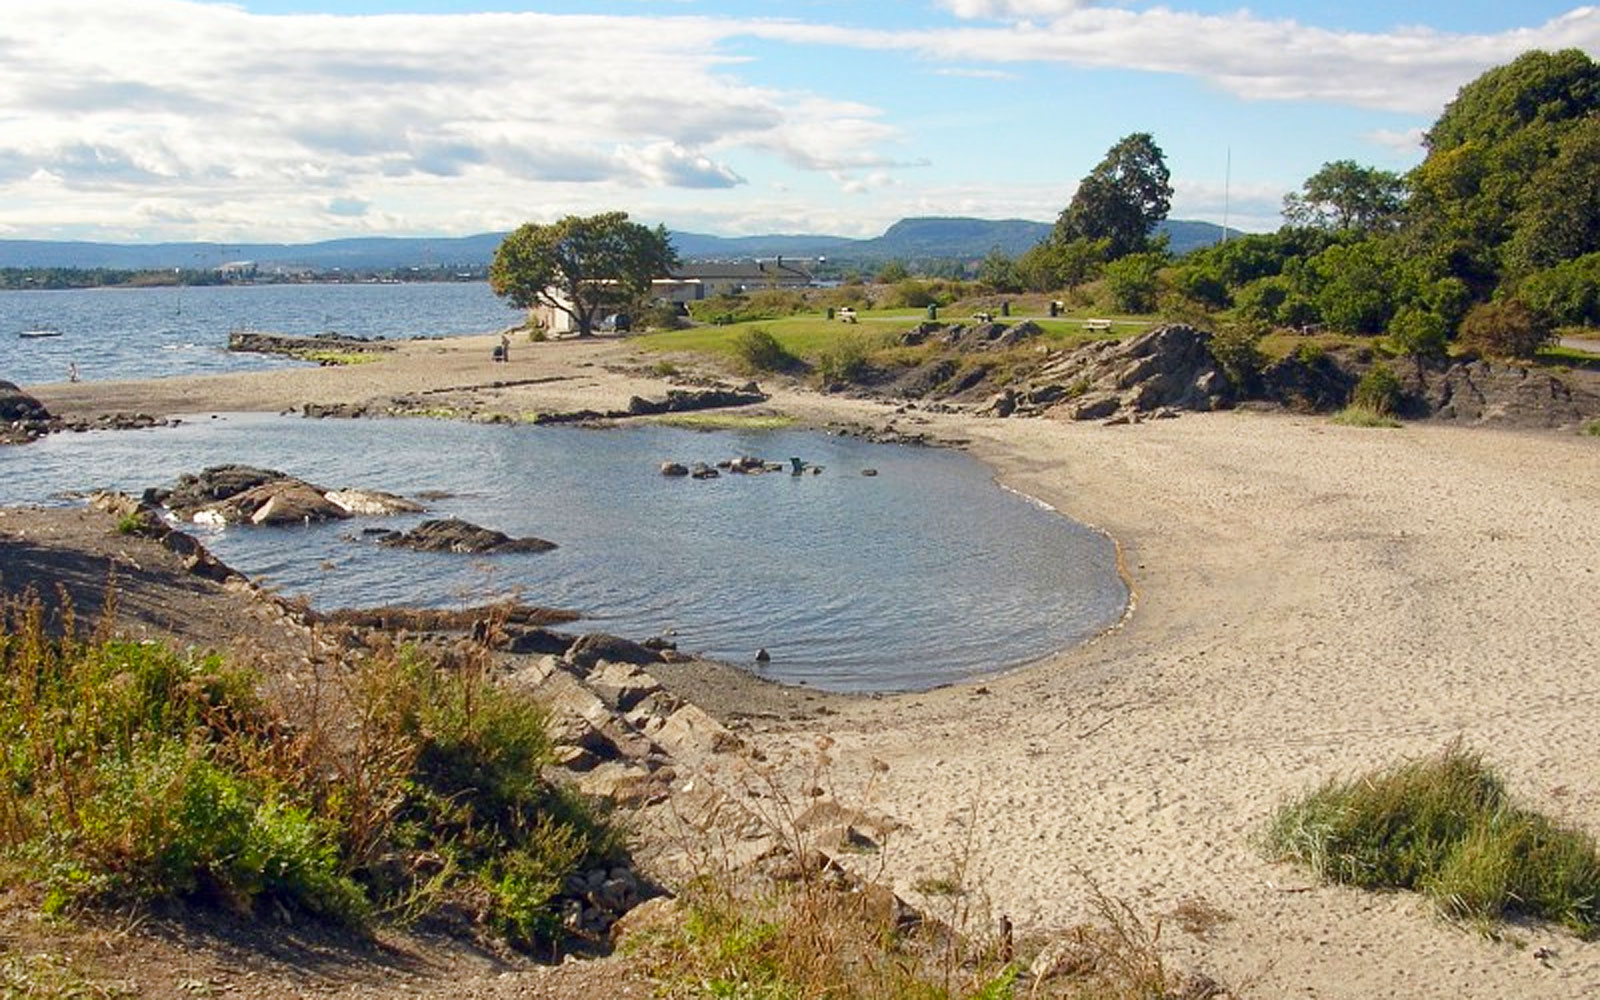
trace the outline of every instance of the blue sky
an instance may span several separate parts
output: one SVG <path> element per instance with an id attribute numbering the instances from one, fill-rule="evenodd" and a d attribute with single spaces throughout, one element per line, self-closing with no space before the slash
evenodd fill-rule
<path id="1" fill-rule="evenodd" d="M 129 241 L 315 239 L 354 235 L 458 235 L 616 208 L 675 229 L 730 234 L 798 231 L 872 236 L 900 217 L 933 214 L 1052 220 L 1107 148 L 1128 132 L 1150 131 L 1166 154 L 1176 188 L 1172 216 L 1275 229 L 1282 198 L 1325 162 L 1344 158 L 1403 172 L 1421 159 L 1420 136 L 1462 84 L 1531 48 L 1600 50 L 1600 9 L 1556 2 L 1344 3 L 1048 0 L 743 0 L 626 0 L 521 2 L 329 0 L 0 0 L 0 237 Z"/>

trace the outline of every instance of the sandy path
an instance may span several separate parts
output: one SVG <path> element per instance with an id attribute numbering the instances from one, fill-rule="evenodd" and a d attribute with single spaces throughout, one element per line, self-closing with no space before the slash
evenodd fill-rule
<path id="1" fill-rule="evenodd" d="M 1600 474 L 1600 440 L 1417 425 L 1391 431 L 1337 428 L 1317 419 L 1230 413 L 1118 428 L 963 417 L 926 417 L 942 435 L 969 438 L 1006 483 L 1107 530 L 1122 543 L 1139 602 L 1126 626 L 1083 649 L 985 684 L 846 704 L 840 715 L 769 727 L 754 737 L 776 751 L 832 736 L 840 785 L 853 786 L 876 757 L 891 766 L 873 804 L 908 823 L 889 844 L 887 872 L 903 890 L 948 868 L 974 815 L 974 858 L 993 906 L 1027 931 L 1063 925 L 1084 915 L 1082 869 L 1147 916 L 1170 912 L 1180 900 L 1201 898 L 1232 917 L 1203 942 L 1169 926 L 1163 941 L 1231 981 L 1256 980 L 1255 997 L 1600 997 L 1600 946 L 1537 930 L 1515 930 L 1516 947 L 1443 924 L 1415 897 L 1307 887 L 1301 872 L 1264 861 L 1251 843 L 1276 803 L 1320 779 L 1435 750 L 1457 736 L 1486 754 L 1527 801 L 1592 831 L 1600 831 L 1600 767 L 1592 756 L 1600 710 L 1600 538 L 1592 516 Z M 36 394 L 61 413 L 281 409 L 302 402 L 362 402 L 454 386 L 437 397 L 503 412 L 624 406 L 629 395 L 663 391 L 622 343 L 516 345 L 511 365 L 490 365 L 485 337 L 414 346 L 403 357 L 368 366 L 138 383 L 37 387 Z M 886 407 L 780 391 L 774 405 L 811 418 L 888 419 Z"/>

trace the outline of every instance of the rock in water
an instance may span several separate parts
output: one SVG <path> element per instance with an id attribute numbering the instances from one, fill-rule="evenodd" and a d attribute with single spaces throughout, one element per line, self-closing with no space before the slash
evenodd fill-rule
<path id="1" fill-rule="evenodd" d="M 513 538 L 498 531 L 481 527 L 457 518 L 428 520 L 407 532 L 392 532 L 380 538 L 380 544 L 424 551 L 454 552 L 472 554 L 488 554 L 547 551 L 556 547 L 555 543 L 534 537 Z"/>

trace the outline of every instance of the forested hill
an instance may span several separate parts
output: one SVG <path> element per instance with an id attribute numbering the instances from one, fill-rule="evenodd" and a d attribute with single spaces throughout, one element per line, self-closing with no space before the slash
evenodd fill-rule
<path id="1" fill-rule="evenodd" d="M 117 270 L 212 269 L 234 261 L 252 261 L 263 267 L 302 267 L 320 271 L 408 268 L 481 268 L 487 265 L 504 234 L 492 233 L 454 238 L 354 238 L 303 244 L 236 243 L 171 243 L 136 245 L 84 242 L 0 240 L 0 268 L 100 268 Z M 832 258 L 840 262 L 879 263 L 890 260 L 978 260 L 996 249 L 1011 256 L 1019 255 L 1050 234 L 1050 222 L 952 218 L 907 218 L 892 225 L 883 235 L 867 239 L 805 234 L 725 237 L 683 232 L 672 232 L 672 241 L 684 259 L 791 256 Z M 1171 249 L 1178 254 L 1219 241 L 1222 228 L 1206 222 L 1168 221 L 1161 228 L 1171 234 Z"/>

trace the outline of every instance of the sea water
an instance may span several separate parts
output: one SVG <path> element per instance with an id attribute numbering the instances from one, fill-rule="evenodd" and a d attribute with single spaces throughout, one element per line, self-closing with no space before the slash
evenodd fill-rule
<path id="1" fill-rule="evenodd" d="M 136 493 L 214 464 L 238 462 L 274 468 L 324 486 L 381 489 L 408 495 L 442 492 L 425 515 L 282 528 L 234 527 L 209 531 L 190 526 L 225 562 L 288 595 L 304 595 L 318 608 L 385 605 L 460 606 L 508 597 L 582 612 L 575 629 L 673 638 L 684 650 L 748 666 L 776 680 L 850 691 L 915 690 L 998 671 L 1081 642 L 1118 621 L 1128 600 L 1108 538 L 996 484 L 983 465 L 957 451 L 887 445 L 802 431 L 692 431 L 658 426 L 600 430 L 409 420 L 317 420 L 260 415 L 221 415 L 154 430 L 55 435 L 28 446 L 0 449 L 0 504 L 72 502 L 82 491 L 111 487 Z M 559 545 L 547 553 L 476 557 L 383 548 L 361 537 L 362 528 L 408 528 L 425 517 L 460 517 L 514 536 L 535 535 Z M 662 461 L 710 462 L 742 455 L 822 466 L 821 474 L 726 475 L 706 481 L 662 477 Z M 757 668 L 754 654 L 765 648 L 772 662 Z"/>
<path id="2" fill-rule="evenodd" d="M 523 315 L 495 296 L 483 282 L 380 284 L 303 284 L 18 291 L 0 291 L 0 378 L 23 386 L 67 380 L 70 365 L 87 381 L 251 371 L 304 364 L 279 357 L 227 351 L 229 332 L 244 329 L 303 335 L 327 333 L 394 339 L 490 332 L 521 321 Z M 22 332 L 43 328 L 59 332 L 59 337 L 23 338 Z"/>

